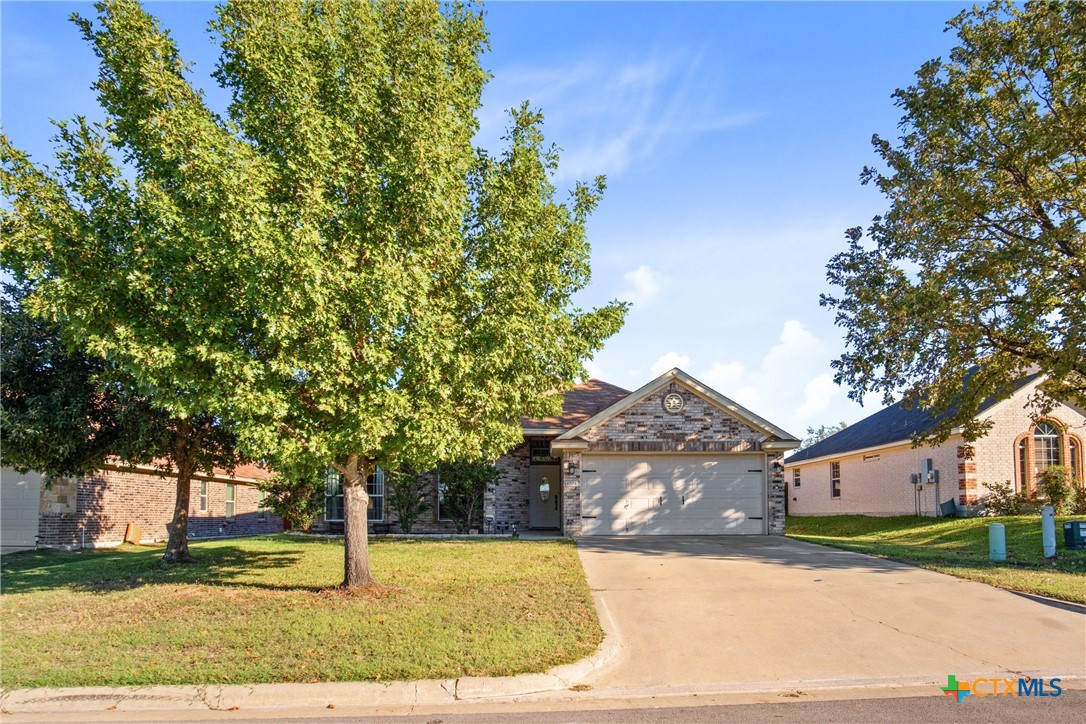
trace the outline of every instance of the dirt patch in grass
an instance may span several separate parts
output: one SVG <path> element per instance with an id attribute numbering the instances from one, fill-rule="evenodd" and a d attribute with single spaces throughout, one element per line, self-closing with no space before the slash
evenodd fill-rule
<path id="1" fill-rule="evenodd" d="M 1068 518 L 1057 518 L 1057 556 L 1053 559 L 1044 559 L 1040 516 L 1017 516 L 994 518 L 926 518 L 914 516 L 881 517 L 848 515 L 817 517 L 788 517 L 786 534 L 792 538 L 897 560 L 962 578 L 978 581 L 1001 588 L 1035 594 L 1077 603 L 1086 603 L 1086 551 L 1066 550 L 1062 544 L 1062 525 Z M 1007 561 L 995 564 L 989 560 L 988 525 L 995 522 L 1005 524 L 1007 544 Z"/>
<path id="2" fill-rule="evenodd" d="M 161 549 L 132 547 L 84 553 L 29 552 L 3 557 L 2 625 L 0 685 L 7 689 L 24 687 L 206 683 L 223 684 L 305 681 L 377 681 L 503 675 L 540 671 L 590 655 L 603 638 L 575 548 L 570 542 L 493 540 L 459 541 L 374 540 L 370 557 L 379 585 L 356 591 L 341 590 L 342 541 L 310 540 L 292 535 L 191 544 L 199 563 L 167 567 L 160 562 Z"/>

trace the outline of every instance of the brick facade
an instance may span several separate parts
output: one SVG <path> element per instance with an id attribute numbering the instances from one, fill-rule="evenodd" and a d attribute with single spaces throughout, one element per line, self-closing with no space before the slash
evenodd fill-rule
<path id="1" fill-rule="evenodd" d="M 672 381 L 621 412 L 580 434 L 579 438 L 588 444 L 584 452 L 629 453 L 744 453 L 759 452 L 766 433 L 756 429 L 679 382 Z M 563 491 L 563 532 L 568 536 L 576 537 L 582 533 L 581 512 L 582 481 L 581 476 L 582 451 L 562 450 Z M 783 474 L 773 463 L 781 458 L 782 452 L 765 453 L 763 469 L 767 471 L 767 532 L 771 535 L 783 535 L 785 528 L 785 490 Z M 664 397 L 674 393 L 680 394 L 684 401 L 683 410 L 676 415 L 664 410 Z M 527 475 L 525 471 L 523 488 L 526 495 Z"/>
<path id="2" fill-rule="evenodd" d="M 56 480 L 51 487 L 41 489 L 38 542 L 43 547 L 79 548 L 114 545 L 123 542 L 128 523 L 141 527 L 143 542 L 163 541 L 168 538 L 167 524 L 173 517 L 176 493 L 176 477 L 158 475 L 148 472 L 106 468 L 90 477 Z M 251 535 L 282 531 L 283 519 L 259 509 L 260 491 L 254 485 L 234 483 L 235 498 L 233 519 L 226 518 L 226 482 L 194 480 L 190 488 L 189 539 Z M 207 510 L 201 510 L 201 487 L 207 482 Z"/>
<path id="3" fill-rule="evenodd" d="M 952 499 L 957 502 L 960 514 L 969 515 L 979 512 L 989 492 L 988 483 L 1011 482 L 1016 489 L 1035 492 L 1036 475 L 1040 472 L 1035 463 L 1032 436 L 1036 423 L 1027 402 L 1037 386 L 1032 383 L 984 413 L 993 424 L 987 435 L 969 444 L 956 434 L 940 445 L 915 448 L 906 443 L 790 464 L 786 462 L 790 513 L 798 515 L 865 514 L 876 515 L 908 515 L 918 511 L 923 515 L 936 515 L 939 503 Z M 1060 429 L 1061 463 L 1069 464 L 1071 442 L 1086 439 L 1086 417 L 1067 405 L 1058 405 L 1051 413 L 1042 417 Z M 930 458 L 940 474 L 939 486 L 924 484 L 919 491 L 909 482 L 911 474 L 920 472 L 924 461 Z M 834 499 L 829 495 L 832 462 L 840 463 L 842 496 Z M 1027 439 L 1026 481 L 1022 481 L 1018 461 L 1018 442 Z M 795 470 L 800 472 L 801 488 L 794 488 L 792 482 Z M 1082 470 L 1082 444 L 1078 443 L 1078 466 Z"/>
<path id="4" fill-rule="evenodd" d="M 782 472 L 772 464 L 781 458 L 781 452 L 762 453 L 761 444 L 767 437 L 766 431 L 756 429 L 691 388 L 673 379 L 624 410 L 579 435 L 586 452 L 706 454 L 763 453 L 766 473 L 767 503 L 766 508 L 767 532 L 772 535 L 783 535 L 785 526 L 785 486 Z M 496 460 L 499 482 L 484 498 L 483 517 L 493 519 L 494 529 L 527 530 L 530 525 L 530 504 L 531 442 L 552 442 L 555 436 L 531 436 Z M 551 454 L 560 459 L 561 479 L 561 533 L 575 538 L 582 534 L 581 504 L 582 492 L 581 466 L 583 452 L 576 449 L 551 450 Z M 436 506 L 422 516 L 412 529 L 413 533 L 442 533 L 455 531 L 450 522 L 436 520 Z M 681 394 L 685 403 L 680 413 L 672 414 L 664 410 L 664 397 L 674 393 Z M 395 531 L 395 517 L 387 508 L 385 522 Z M 337 531 L 342 529 L 319 521 L 315 528 Z M 577 422 L 568 422 L 570 429 Z"/>

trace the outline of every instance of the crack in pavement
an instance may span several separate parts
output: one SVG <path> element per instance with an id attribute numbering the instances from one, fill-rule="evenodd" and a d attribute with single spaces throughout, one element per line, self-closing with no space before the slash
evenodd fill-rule
<path id="1" fill-rule="evenodd" d="M 818 593 L 848 610 L 854 616 L 886 627 L 901 634 L 906 635 L 939 646 L 943 646 L 966 659 L 977 661 L 986 666 L 993 667 L 1001 671 L 1009 673 L 1016 673 L 1014 670 L 1004 665 L 989 661 L 964 652 L 945 642 L 926 637 L 911 631 L 904 630 L 888 622 L 874 618 L 865 614 L 858 612 L 842 600 L 833 596 L 828 592 L 823 590 Z"/>

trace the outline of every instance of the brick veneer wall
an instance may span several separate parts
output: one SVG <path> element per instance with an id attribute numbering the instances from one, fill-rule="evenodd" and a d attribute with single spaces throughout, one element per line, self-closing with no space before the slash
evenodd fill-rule
<path id="1" fill-rule="evenodd" d="M 529 507 L 530 491 L 529 479 L 530 451 L 528 442 L 524 442 L 498 459 L 495 464 L 499 469 L 499 481 L 495 488 L 487 494 L 484 504 L 485 515 L 493 517 L 496 523 L 514 524 L 521 530 L 526 530 L 529 525 Z"/>
<path id="2" fill-rule="evenodd" d="M 1017 442 L 1022 436 L 1032 436 L 1035 425 L 1028 402 L 1037 385 L 1028 385 L 986 415 L 994 423 L 988 434 L 973 443 L 975 450 L 977 493 L 981 498 L 988 494 L 987 484 L 1009 482 L 1021 491 L 1026 483 L 1033 492 L 1036 480 L 1019 481 Z M 1066 465 L 1068 460 L 1068 440 L 1071 435 L 1086 444 L 1086 417 L 1067 405 L 1059 404 L 1044 419 L 1054 421 L 1062 430 L 1061 461 Z M 1032 440 L 1027 440 L 1027 468 L 1032 478 L 1040 471 L 1036 469 Z"/>
<path id="3" fill-rule="evenodd" d="M 128 524 L 132 523 L 142 528 L 142 541 L 149 542 L 165 540 L 168 536 L 167 525 L 173 515 L 176 491 L 176 479 L 139 471 L 106 469 L 90 477 L 57 480 L 50 489 L 42 491 L 39 518 L 39 546 L 74 548 L 117 544 L 123 541 Z M 199 511 L 201 480 L 192 482 L 189 515 L 189 537 L 238 536 L 277 532 L 282 530 L 282 519 L 270 513 L 258 510 L 259 492 L 255 486 L 235 483 L 235 517 L 229 520 L 225 516 L 226 484 L 208 480 L 208 508 L 206 512 Z"/>
<path id="4" fill-rule="evenodd" d="M 588 443 L 587 452 L 751 453 L 760 451 L 760 443 L 765 435 L 680 383 L 675 381 L 579 436 Z M 566 535 L 576 536 L 581 534 L 581 453 L 568 451 L 563 454 L 563 513 Z M 781 453 L 766 454 L 764 468 L 767 472 L 767 532 L 772 535 L 783 535 L 785 528 L 785 490 L 783 473 L 775 470 L 772 463 L 782 457 Z M 668 413 L 663 406 L 663 399 L 672 392 L 682 395 L 685 402 L 683 410 L 677 414 Z M 568 472 L 570 462 L 574 463 L 575 473 Z"/>
<path id="5" fill-rule="evenodd" d="M 938 503 L 960 497 L 957 448 L 963 443 L 958 435 L 939 447 L 912 448 L 908 442 L 896 447 L 814 461 L 786 464 L 785 478 L 791 514 L 799 515 L 865 514 L 870 515 L 912 515 L 916 510 L 915 488 L 910 482 L 911 474 L 919 472 L 923 461 L 931 457 L 935 469 L 940 470 L 939 501 L 935 499 L 935 486 L 925 485 L 920 498 L 921 509 L 928 515 L 934 515 Z M 837 498 L 831 497 L 831 463 L 835 461 L 840 463 L 841 495 Z M 793 487 L 793 472 L 797 467 L 801 472 L 801 487 Z"/>

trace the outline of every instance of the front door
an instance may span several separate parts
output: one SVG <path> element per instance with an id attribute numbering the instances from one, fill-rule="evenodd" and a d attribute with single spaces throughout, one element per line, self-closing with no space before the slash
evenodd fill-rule
<path id="1" fill-rule="evenodd" d="M 561 485 L 560 476 L 560 466 L 542 465 L 530 466 L 530 473 L 529 480 L 530 484 L 529 523 L 531 528 L 560 528 Z"/>

